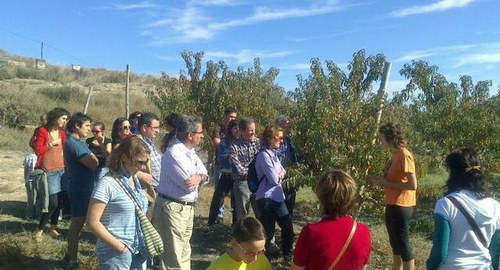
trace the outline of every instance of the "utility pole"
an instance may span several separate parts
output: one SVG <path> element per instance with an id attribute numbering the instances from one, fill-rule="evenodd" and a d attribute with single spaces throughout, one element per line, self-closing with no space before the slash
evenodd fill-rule
<path id="1" fill-rule="evenodd" d="M 88 109 L 90 100 L 92 94 L 93 88 L 94 87 L 90 86 L 88 92 L 86 101 L 85 106 L 83 112 L 85 114 L 87 114 Z"/>
<path id="2" fill-rule="evenodd" d="M 125 105 L 126 115 L 124 116 L 128 117 L 129 113 L 130 115 L 129 108 L 129 89 L 130 71 L 130 67 L 127 63 L 126 68 L 126 78 L 125 95 Z"/>
<path id="3" fill-rule="evenodd" d="M 43 56 L 43 42 L 41 42 L 41 58 L 39 59 L 44 59 Z"/>

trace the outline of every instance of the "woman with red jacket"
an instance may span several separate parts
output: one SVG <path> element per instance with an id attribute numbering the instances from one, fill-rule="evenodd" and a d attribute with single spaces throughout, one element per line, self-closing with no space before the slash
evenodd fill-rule
<path id="1" fill-rule="evenodd" d="M 49 199 L 48 212 L 42 213 L 38 227 L 35 233 L 35 240 L 41 243 L 44 229 L 50 218 L 50 228 L 48 232 L 52 237 L 56 237 L 60 235 L 57 230 L 57 226 L 60 209 L 59 200 L 61 189 L 61 177 L 64 172 L 63 146 L 66 140 L 66 137 L 64 129 L 70 113 L 64 108 L 57 107 L 47 113 L 47 124 L 39 128 L 34 147 L 35 153 L 38 158 L 36 167 L 46 172 L 47 176 L 47 182 Z"/>

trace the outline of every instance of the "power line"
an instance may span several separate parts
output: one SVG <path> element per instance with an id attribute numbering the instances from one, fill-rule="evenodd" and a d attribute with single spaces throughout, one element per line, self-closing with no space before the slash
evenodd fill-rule
<path id="1" fill-rule="evenodd" d="M 34 39 L 30 37 L 20 34 L 4 28 L 0 27 L 0 30 L 4 31 L 11 34 L 30 41 L 40 44 L 43 43 L 43 45 L 52 49 L 64 55 L 75 59 L 81 62 L 82 63 L 86 63 L 86 61 L 78 57 L 66 52 L 63 50 L 51 45 L 39 40 Z"/>

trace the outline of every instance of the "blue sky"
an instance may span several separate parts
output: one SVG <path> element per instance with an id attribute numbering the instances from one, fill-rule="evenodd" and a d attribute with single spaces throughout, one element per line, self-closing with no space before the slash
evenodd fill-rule
<path id="1" fill-rule="evenodd" d="M 277 0 L 273 1 L 241 0 L 141 1 L 98 1 L 94 0 L 36 1 L 3 0 L 0 12 L 0 48 L 12 54 L 33 57 L 40 57 L 40 42 L 44 41 L 44 57 L 49 63 L 61 65 L 80 64 L 84 67 L 99 67 L 122 71 L 128 63 L 133 72 L 157 75 L 163 72 L 175 76 L 186 67 L 179 54 L 184 50 L 205 51 L 204 60 L 224 60 L 231 69 L 251 66 L 254 58 L 259 56 L 263 68 L 276 67 L 281 71 L 277 83 L 289 90 L 296 88 L 296 74 L 308 75 L 310 59 L 316 57 L 323 61 L 331 60 L 344 69 L 356 51 L 364 48 L 369 56 L 384 53 L 392 64 L 392 69 L 388 91 L 404 89 L 405 79 L 398 74 L 403 64 L 419 58 L 439 67 L 439 71 L 451 81 L 457 82 L 460 75 L 471 75 L 474 81 L 493 80 L 492 93 L 496 93 L 500 78 L 500 3 L 496 0 L 327 0 Z"/>

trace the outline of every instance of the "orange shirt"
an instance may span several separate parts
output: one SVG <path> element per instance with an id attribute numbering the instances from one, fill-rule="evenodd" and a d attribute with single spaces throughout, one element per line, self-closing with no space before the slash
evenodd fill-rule
<path id="1" fill-rule="evenodd" d="M 390 181 L 403 183 L 407 183 L 408 181 L 406 174 L 409 173 L 416 174 L 414 159 L 412 154 L 405 148 L 400 148 L 395 151 L 392 156 L 390 163 L 386 167 L 384 175 L 385 178 Z M 395 205 L 407 207 L 416 206 L 416 190 L 403 190 L 389 187 L 385 187 L 385 203 L 389 205 Z"/>
<path id="2" fill-rule="evenodd" d="M 47 152 L 45 152 L 43 160 L 41 164 L 41 167 L 47 172 L 62 170 L 65 168 L 63 156 L 63 144 L 61 143 L 56 146 L 51 147 Z M 55 140 L 49 135 L 48 139 L 48 143 L 50 143 Z"/>

